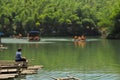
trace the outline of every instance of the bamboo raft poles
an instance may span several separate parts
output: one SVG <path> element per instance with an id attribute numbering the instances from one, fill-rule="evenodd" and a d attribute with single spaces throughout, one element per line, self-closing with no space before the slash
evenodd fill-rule
<path id="1" fill-rule="evenodd" d="M 82 80 L 75 77 L 69 76 L 66 77 L 62 78 L 57 78 L 51 77 L 52 79 L 57 80 Z"/>
<path id="2" fill-rule="evenodd" d="M 13 79 L 19 76 L 20 75 L 24 75 L 37 74 L 38 70 L 43 68 L 43 66 L 41 65 L 32 65 L 22 66 L 23 64 L 23 62 L 8 61 L 1 60 L 0 61 L 0 80 L 2 80 Z"/>

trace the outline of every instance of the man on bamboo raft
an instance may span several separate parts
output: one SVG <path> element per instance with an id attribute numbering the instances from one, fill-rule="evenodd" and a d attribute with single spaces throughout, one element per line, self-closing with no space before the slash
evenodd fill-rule
<path id="1" fill-rule="evenodd" d="M 22 57 L 22 52 L 21 54 L 22 49 L 20 48 L 19 48 L 16 53 L 15 60 L 17 62 L 23 62 L 22 66 L 27 66 L 28 61 L 27 61 L 25 57 Z"/>

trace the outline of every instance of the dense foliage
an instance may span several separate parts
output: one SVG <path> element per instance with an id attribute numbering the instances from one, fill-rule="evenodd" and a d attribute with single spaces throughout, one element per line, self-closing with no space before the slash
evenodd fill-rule
<path id="1" fill-rule="evenodd" d="M 14 34 L 23 33 L 21 34 L 25 35 L 31 30 L 37 30 L 41 31 L 41 34 L 44 35 L 63 35 L 83 35 L 81 34 L 90 35 L 98 35 L 100 34 L 99 31 L 107 33 L 109 32 L 113 33 L 116 32 L 116 28 L 120 30 L 119 28 L 120 28 L 118 24 L 120 23 L 119 21 L 120 15 L 120 0 L 0 0 L 0 31 L 4 32 L 6 36 L 10 36 Z"/>

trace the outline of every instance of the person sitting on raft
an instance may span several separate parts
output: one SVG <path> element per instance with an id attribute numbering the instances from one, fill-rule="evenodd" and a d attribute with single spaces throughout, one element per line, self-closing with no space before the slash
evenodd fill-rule
<path id="1" fill-rule="evenodd" d="M 23 61 L 23 64 L 24 66 L 27 65 L 27 61 L 28 62 L 24 56 L 23 58 L 21 54 L 23 53 L 21 53 L 22 49 L 20 48 L 19 48 L 16 53 L 15 61 L 18 62 Z"/>

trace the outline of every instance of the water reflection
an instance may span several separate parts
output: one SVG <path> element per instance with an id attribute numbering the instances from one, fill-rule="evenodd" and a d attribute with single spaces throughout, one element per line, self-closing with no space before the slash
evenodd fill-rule
<path id="1" fill-rule="evenodd" d="M 83 48 L 86 46 L 86 41 L 74 41 L 74 44 L 77 48 L 77 46 Z"/>

